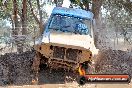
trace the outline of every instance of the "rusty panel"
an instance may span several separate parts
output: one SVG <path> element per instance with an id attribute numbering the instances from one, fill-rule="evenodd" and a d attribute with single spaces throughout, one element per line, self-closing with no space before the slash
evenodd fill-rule
<path id="1" fill-rule="evenodd" d="M 35 49 L 46 57 L 48 57 L 52 55 L 52 50 L 50 49 L 50 45 L 46 44 L 41 44 L 43 45 L 37 45 L 36 44 Z"/>
<path id="2" fill-rule="evenodd" d="M 80 55 L 80 61 L 81 63 L 92 59 L 92 52 L 88 50 L 86 51 L 86 50 L 81 52 L 83 53 Z"/>

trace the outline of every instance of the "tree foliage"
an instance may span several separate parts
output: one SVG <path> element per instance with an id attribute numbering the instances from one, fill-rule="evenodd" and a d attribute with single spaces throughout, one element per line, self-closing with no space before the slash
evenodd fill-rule
<path id="1" fill-rule="evenodd" d="M 132 42 L 131 40 L 132 36 L 130 36 L 130 33 L 132 29 L 132 18 L 131 20 L 132 16 L 132 7 L 131 9 L 132 5 L 132 1 L 131 3 L 130 0 L 110 0 L 112 1 L 108 0 L 105 0 L 102 5 L 103 7 L 103 9 L 104 7 L 106 11 L 105 15 L 106 13 L 105 19 L 108 19 L 109 26 L 113 26 L 115 27 L 115 31 L 117 32 L 121 32 L 121 36 L 122 35 L 124 36 L 124 40 L 128 42 L 130 43 L 128 44 L 132 44 L 131 42 Z"/>
<path id="2" fill-rule="evenodd" d="M 41 1 L 43 0 L 0 0 L 0 19 L 4 19 L 9 21 L 12 25 L 12 30 L 14 30 L 15 31 L 11 34 L 20 35 L 28 35 L 31 33 L 33 34 L 33 38 L 34 38 L 38 35 L 43 32 L 44 28 L 43 29 L 44 21 L 43 21 L 47 16 L 47 14 L 44 9 L 43 11 L 43 7 L 46 3 L 46 0 L 43 2 Z M 107 19 L 106 25 L 107 24 L 109 24 L 109 26 L 114 25 L 116 29 L 116 31 L 122 31 L 122 33 L 125 37 L 125 32 L 129 30 L 131 30 L 132 26 L 132 2 L 129 1 L 131 0 L 70 0 L 72 4 L 80 6 L 82 9 L 86 10 L 90 10 L 94 13 L 94 17 L 96 20 L 97 25 L 100 24 L 100 15 L 102 15 L 105 18 L 103 19 Z M 54 2 L 58 7 L 58 3 L 62 2 L 64 0 L 54 0 Z M 106 10 L 103 13 L 102 11 L 101 13 L 102 9 Z M 52 3 L 54 3 L 50 0 L 47 0 L 48 1 Z M 32 31 L 36 32 L 38 33 L 34 34 Z M 34 30 L 34 29 L 38 29 L 35 31 Z M 103 15 L 101 14 L 105 14 L 106 15 Z"/>
<path id="3" fill-rule="evenodd" d="M 43 26 L 43 18 L 42 14 L 46 12 L 41 10 L 43 9 L 42 8 L 40 8 L 44 6 L 40 4 L 40 0 L 35 1 L 27 0 L 1 0 L 0 3 L 0 7 L 1 9 L 0 14 L 1 12 L 0 17 L 1 19 L 5 19 L 9 21 L 12 25 L 12 37 L 15 36 L 13 37 L 19 36 L 17 37 L 23 36 L 27 37 L 32 30 L 33 33 L 34 29 L 35 25 L 38 30 L 40 35 L 41 32 L 42 34 Z M 21 52 L 23 51 L 23 47 L 22 47 L 25 42 L 24 41 L 26 40 L 22 40 L 20 41 L 18 37 L 16 41 L 15 39 L 17 45 L 19 49 L 18 52 L 20 51 Z M 21 45 L 20 43 L 21 41 Z M 39 8 L 36 8 L 37 7 Z"/>

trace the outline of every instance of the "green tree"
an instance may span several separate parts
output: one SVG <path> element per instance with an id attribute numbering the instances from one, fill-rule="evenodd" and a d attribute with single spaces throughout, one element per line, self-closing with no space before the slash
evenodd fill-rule
<path id="1" fill-rule="evenodd" d="M 43 18 L 47 17 L 46 16 L 45 12 L 44 10 L 43 12 L 41 7 L 43 7 L 44 3 L 40 4 L 40 0 L 35 1 L 27 0 L 1 0 L 0 5 L 1 10 L 0 13 L 1 13 L 0 16 L 1 19 L 7 19 L 11 22 L 12 26 L 12 37 L 14 37 L 16 44 L 18 48 L 18 52 L 22 52 L 23 50 L 23 48 L 25 41 L 26 38 L 31 31 L 33 32 L 34 30 L 35 25 L 39 32 L 37 35 L 42 33 L 43 31 Z M 35 35 L 33 38 L 36 37 Z M 44 13 L 44 17 L 43 15 Z M 37 28 L 38 27 L 40 28 Z M 23 36 L 20 36 L 21 35 Z"/>

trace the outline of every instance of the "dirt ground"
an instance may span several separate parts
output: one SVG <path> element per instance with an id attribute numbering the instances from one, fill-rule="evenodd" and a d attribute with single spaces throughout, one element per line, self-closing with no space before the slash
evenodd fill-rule
<path id="1" fill-rule="evenodd" d="M 1 88 L 132 88 L 132 85 L 124 84 L 88 84 L 90 85 L 87 84 L 83 86 L 79 86 L 81 87 L 73 85 L 73 83 L 69 83 L 67 84 L 50 84 L 36 85 L 31 85 L 17 86 L 12 86 L 4 87 L 0 87 Z"/>
<path id="2" fill-rule="evenodd" d="M 68 72 L 64 74 L 65 73 L 61 71 L 63 70 L 52 70 L 50 74 L 50 71 L 45 69 L 43 70 L 39 73 L 39 81 L 38 85 L 30 85 L 26 84 L 20 85 L 10 85 L 0 86 L 0 88 L 132 88 L 132 83 L 128 84 L 127 83 L 125 84 L 118 84 L 120 83 L 116 84 L 118 83 L 114 84 L 115 83 L 111 84 L 106 84 L 98 83 L 94 84 L 96 83 L 92 84 L 88 83 L 82 86 L 81 86 L 76 82 L 77 81 L 72 78 L 74 78 L 71 74 L 73 73 Z M 65 81 L 65 76 L 67 76 L 67 78 L 65 82 L 64 79 Z"/>
<path id="3" fill-rule="evenodd" d="M 41 70 L 39 73 L 39 80 L 38 85 L 32 85 L 31 80 L 33 75 L 32 72 L 31 67 L 34 55 L 35 55 L 34 51 L 28 51 L 21 54 L 11 53 L 0 56 L 0 88 L 132 88 L 132 83 L 128 84 L 91 84 L 87 84 L 83 86 L 79 86 L 79 85 L 76 81 L 76 74 L 75 74 L 71 72 L 67 72 L 61 69 L 59 70 L 51 70 L 47 68 L 41 68 Z M 108 74 L 109 73 L 122 74 L 126 73 L 132 75 L 132 56 L 132 52 L 129 52 L 117 50 L 108 50 L 106 51 L 100 51 L 99 55 L 95 58 L 95 72 L 98 73 Z"/>

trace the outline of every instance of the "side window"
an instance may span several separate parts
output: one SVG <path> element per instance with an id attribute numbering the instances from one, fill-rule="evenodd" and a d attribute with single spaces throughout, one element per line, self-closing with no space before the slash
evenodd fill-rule
<path id="1" fill-rule="evenodd" d="M 53 16 L 50 26 L 50 28 L 59 28 L 60 27 L 60 23 L 61 17 L 57 15 L 58 16 Z"/>

